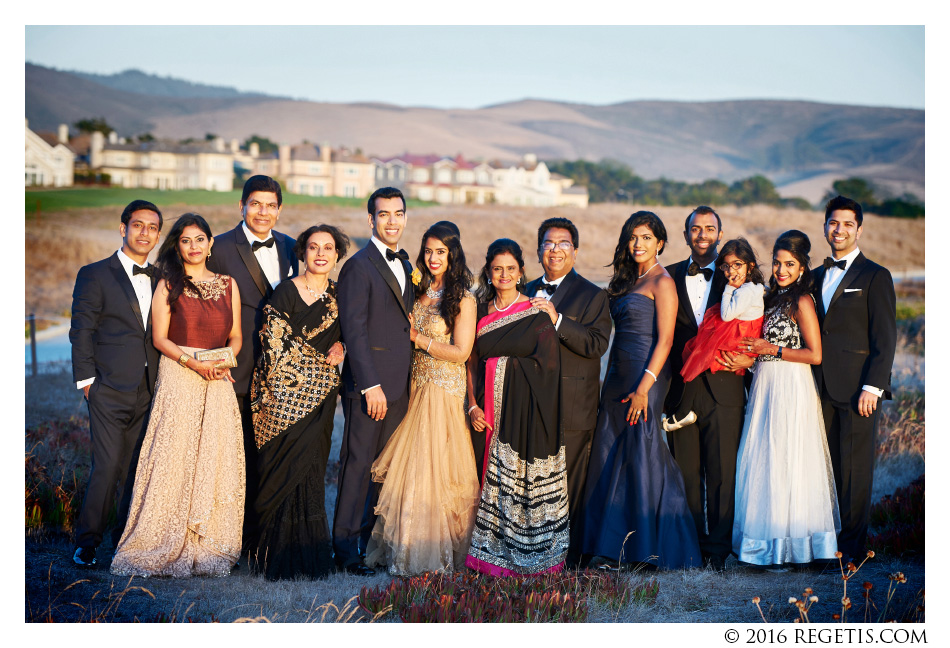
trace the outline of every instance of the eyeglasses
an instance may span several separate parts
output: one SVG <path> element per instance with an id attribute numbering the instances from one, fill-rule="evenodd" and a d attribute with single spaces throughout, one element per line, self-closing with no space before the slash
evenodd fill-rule
<path id="1" fill-rule="evenodd" d="M 724 272 L 728 272 L 730 268 L 733 270 L 738 271 L 747 265 L 745 262 L 740 261 L 736 261 L 730 264 L 724 263 L 719 266 L 719 269 Z"/>
<path id="2" fill-rule="evenodd" d="M 542 243 L 541 248 L 546 251 L 551 251 L 555 249 L 560 249 L 564 251 L 570 251 L 573 247 L 572 243 L 569 241 L 564 240 L 564 241 L 555 242 L 551 241 L 546 241 Z"/>
<path id="3" fill-rule="evenodd" d="M 268 212 L 277 212 L 279 205 L 276 203 L 262 203 L 256 200 L 252 200 L 247 203 L 247 207 L 255 211 L 263 209 L 263 211 Z"/>

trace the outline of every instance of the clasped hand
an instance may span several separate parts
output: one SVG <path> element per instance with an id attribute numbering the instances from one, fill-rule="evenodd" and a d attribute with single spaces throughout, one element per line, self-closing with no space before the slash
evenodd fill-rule
<path id="1" fill-rule="evenodd" d="M 223 361 L 215 361 L 208 360 L 204 361 L 197 361 L 198 366 L 192 369 L 205 379 L 210 381 L 225 378 L 232 383 L 235 382 L 230 373 L 230 369 L 224 365 Z"/>
<path id="2" fill-rule="evenodd" d="M 531 305 L 548 314 L 552 322 L 556 324 L 558 315 L 554 306 L 549 300 L 541 297 L 535 297 L 530 299 Z"/>

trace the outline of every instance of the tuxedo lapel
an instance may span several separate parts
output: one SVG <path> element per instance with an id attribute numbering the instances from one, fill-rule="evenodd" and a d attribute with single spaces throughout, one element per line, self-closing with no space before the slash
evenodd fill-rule
<path id="1" fill-rule="evenodd" d="M 693 328 L 697 328 L 695 322 L 695 317 L 690 308 L 690 300 L 686 288 L 685 280 L 689 259 L 679 262 L 675 269 L 674 281 L 677 289 L 677 293 L 679 301 L 679 307 L 682 319 L 690 324 Z"/>
<path id="2" fill-rule="evenodd" d="M 530 298 L 532 298 L 536 296 L 540 284 L 543 280 L 543 274 L 542 277 L 531 281 L 526 284 L 525 291 L 525 295 Z"/>
<path id="3" fill-rule="evenodd" d="M 860 252 L 852 263 L 839 283 L 829 303 L 828 308 L 829 312 L 832 309 L 836 301 L 843 293 L 844 289 L 848 288 L 860 274 L 866 262 L 866 257 Z"/>
<path id="4" fill-rule="evenodd" d="M 402 260 L 402 263 L 406 277 L 405 288 L 403 295 L 403 301 L 407 312 L 411 310 L 414 297 L 414 289 L 412 281 L 412 268 L 410 263 L 406 260 Z"/>
<path id="5" fill-rule="evenodd" d="M 121 287 L 134 313 L 137 322 L 145 331 L 145 326 L 142 315 L 137 296 L 130 280 L 116 253 L 112 257 L 110 263 L 110 268 L 117 282 Z"/>
<path id="6" fill-rule="evenodd" d="M 393 293 L 407 318 L 409 317 L 409 311 L 406 304 L 406 296 L 404 291 L 401 291 L 397 280 L 391 269 L 374 243 L 371 241 L 367 244 L 368 252 L 368 257 L 370 261 L 376 268 Z M 409 280 L 407 276 L 407 290 L 408 288 Z"/>
<path id="7" fill-rule="evenodd" d="M 557 309 L 569 293 L 573 284 L 576 280 L 577 275 L 576 271 L 572 269 L 571 271 L 558 286 L 555 292 L 551 297 L 550 300 L 552 304 Z"/>
<path id="8" fill-rule="evenodd" d="M 813 273 L 813 278 L 814 282 L 813 293 L 816 303 L 819 322 L 823 323 L 826 313 L 824 306 L 824 301 L 822 297 L 822 288 L 826 270 L 823 265 L 815 269 Z"/>
<path id="9" fill-rule="evenodd" d="M 280 280 L 284 280 L 289 276 L 290 262 L 285 245 L 278 241 L 276 245 L 277 245 Z M 272 232 L 275 238 L 277 238 L 277 233 Z"/>
<path id="10" fill-rule="evenodd" d="M 261 267 L 254 254 L 241 225 L 238 225 L 235 231 L 234 241 L 238 254 L 246 266 L 249 273 L 255 284 L 260 291 L 262 296 L 266 297 L 269 293 L 271 289 Z M 281 263 L 282 273 L 285 272 L 284 267 Z"/>

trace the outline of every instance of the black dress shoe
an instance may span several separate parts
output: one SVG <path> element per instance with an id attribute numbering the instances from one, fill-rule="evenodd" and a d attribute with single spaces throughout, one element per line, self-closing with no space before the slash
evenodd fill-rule
<path id="1" fill-rule="evenodd" d="M 92 547 L 77 547 L 74 553 L 73 558 L 74 563 L 83 567 L 93 567 L 96 563 L 96 549 Z"/>
<path id="2" fill-rule="evenodd" d="M 349 574 L 360 576 L 373 576 L 377 573 L 375 570 L 361 563 L 352 563 L 344 566 L 342 569 Z"/>

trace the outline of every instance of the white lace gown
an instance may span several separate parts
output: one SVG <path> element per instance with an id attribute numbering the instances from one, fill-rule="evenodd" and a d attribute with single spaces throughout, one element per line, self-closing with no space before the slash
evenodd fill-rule
<path id="1" fill-rule="evenodd" d="M 834 478 L 818 394 L 810 365 L 781 360 L 772 356 L 760 356 L 756 363 L 739 449 L 736 482 L 736 507 L 733 531 L 733 549 L 741 562 L 764 566 L 810 562 L 816 559 L 832 559 L 837 550 L 836 537 L 840 523 Z M 793 349 L 803 348 L 798 324 L 781 308 L 765 312 L 763 331 L 766 341 Z"/>

